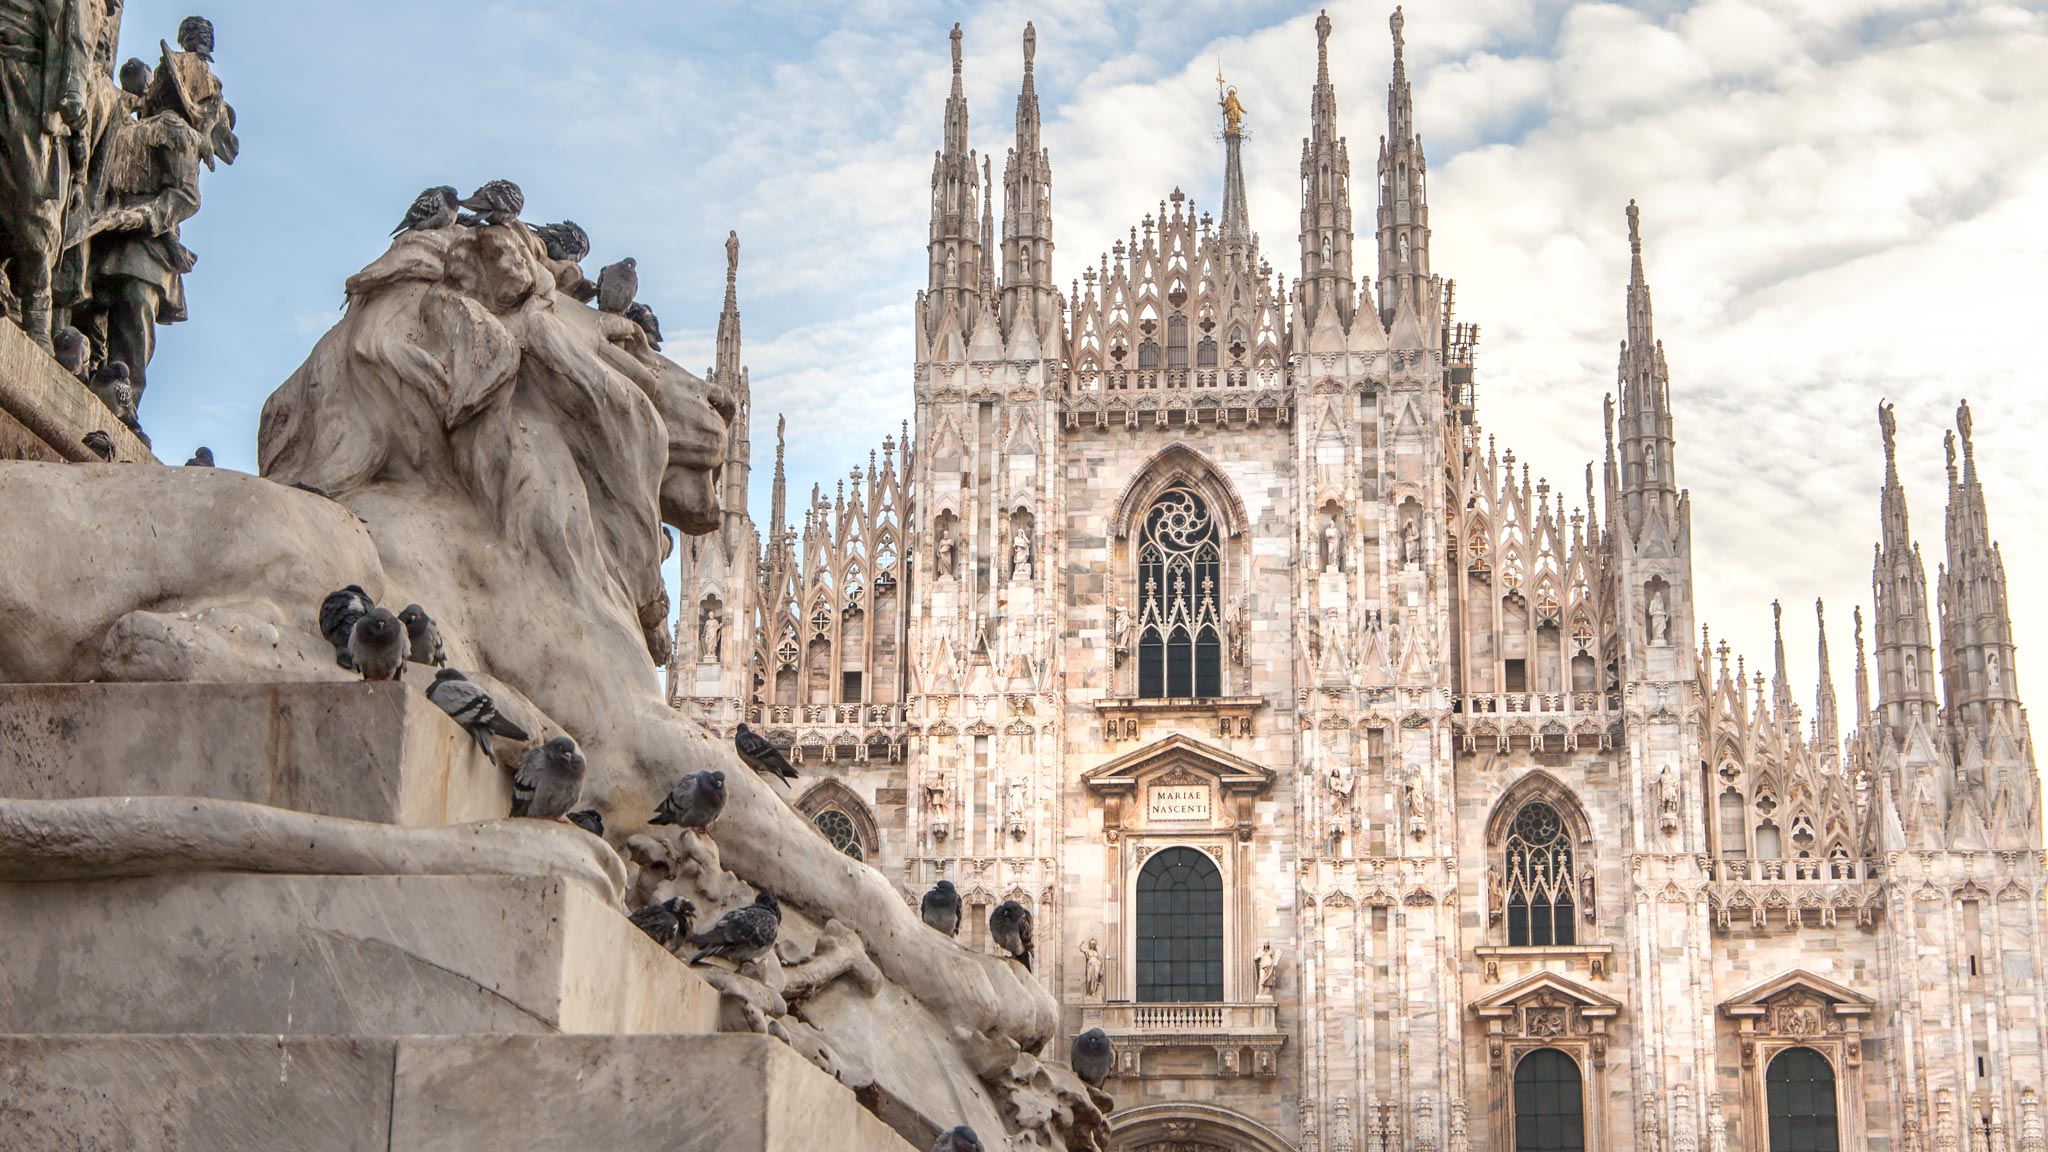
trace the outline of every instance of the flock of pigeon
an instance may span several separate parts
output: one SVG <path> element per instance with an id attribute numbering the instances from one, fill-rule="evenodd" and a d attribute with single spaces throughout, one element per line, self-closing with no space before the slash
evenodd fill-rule
<path id="1" fill-rule="evenodd" d="M 459 198 L 454 186 L 438 186 L 422 190 L 391 235 L 395 237 L 407 232 L 436 230 L 458 225 L 483 227 L 517 222 L 525 204 L 522 190 L 510 180 L 490 180 L 466 198 Z M 650 306 L 637 301 L 638 279 L 634 257 L 627 257 L 602 269 L 594 289 L 586 290 L 585 302 L 594 299 L 601 311 L 622 316 L 642 328 L 653 351 L 660 351 L 662 336 L 658 319 Z M 552 260 L 580 263 L 591 251 L 587 233 L 573 221 L 531 226 Z"/>
<path id="2" fill-rule="evenodd" d="M 53 354 L 59 365 L 81 382 L 126 427 L 147 447 L 151 441 L 139 424 L 130 367 L 125 361 L 109 360 L 95 368 L 89 366 L 90 342 L 79 329 L 66 324 L 52 335 Z M 111 437 L 98 429 L 82 438 L 86 446 L 103 461 L 112 462 L 115 450 Z"/>

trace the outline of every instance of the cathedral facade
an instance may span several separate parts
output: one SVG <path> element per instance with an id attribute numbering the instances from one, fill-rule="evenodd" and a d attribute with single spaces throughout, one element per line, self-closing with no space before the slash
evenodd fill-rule
<path id="1" fill-rule="evenodd" d="M 1854 700 L 1837 700 L 1820 623 L 1821 678 L 1809 712 L 1786 680 L 1781 637 L 1771 678 L 1713 643 L 1695 615 L 1695 567 L 1664 350 L 1655 337 L 1638 209 L 1626 210 L 1629 268 L 1605 452 L 1576 506 L 1482 432 L 1472 401 L 1478 330 L 1453 318 L 1454 286 L 1432 266 L 1428 186 L 1396 11 L 1386 127 L 1367 187 L 1353 188 L 1321 18 L 1310 120 L 1301 151 L 1298 271 L 1278 273 L 1248 226 L 1240 152 L 1244 108 L 1223 92 L 1224 203 L 1213 218 L 1176 190 L 1063 286 L 1054 275 L 1052 159 L 1042 137 L 1030 29 L 1002 181 L 970 146 L 959 37 L 932 177 L 928 288 L 917 299 L 914 425 L 790 516 L 780 429 L 766 531 L 746 513 L 750 446 L 744 401 L 727 459 L 725 526 L 685 545 L 671 699 L 723 733 L 746 721 L 786 749 L 802 774 L 790 798 L 830 841 L 888 874 L 910 902 L 943 877 L 966 896 L 962 945 L 989 949 L 986 913 L 1007 898 L 1035 912 L 1039 976 L 1065 1004 L 1069 1031 L 1099 1025 L 1115 1039 L 1118 1148 L 1206 1152 L 1510 1150 L 2042 1152 L 2048 982 L 2040 785 L 2017 680 L 2004 574 L 1978 479 L 1967 407 L 1950 437 L 1945 549 L 1931 587 L 1894 464 L 1892 411 L 1879 409 L 1884 465 L 1869 644 L 1856 612 Z M 714 381 L 745 398 L 732 241 Z"/>

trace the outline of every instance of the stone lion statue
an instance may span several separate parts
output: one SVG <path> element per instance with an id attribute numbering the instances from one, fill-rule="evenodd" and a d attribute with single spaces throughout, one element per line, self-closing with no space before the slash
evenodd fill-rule
<path id="1" fill-rule="evenodd" d="M 603 809 L 615 843 L 642 830 L 657 801 L 686 770 L 725 767 L 730 798 L 714 835 L 722 866 L 820 924 L 835 918 L 851 929 L 883 975 L 950 1028 L 965 1063 L 1009 1103 L 1011 1129 L 1037 1129 L 1081 1148 L 1107 1133 L 1071 1072 L 1031 1058 L 1059 1028 L 1055 1002 L 1014 964 L 965 950 L 927 930 L 882 874 L 842 857 L 725 746 L 664 704 L 652 656 L 664 655 L 667 609 L 659 567 L 668 547 L 663 524 L 693 535 L 713 528 L 731 399 L 653 351 L 637 324 L 590 307 L 557 289 L 581 273 L 553 262 L 523 224 L 408 232 L 349 282 L 346 314 L 264 406 L 259 435 L 260 478 L 214 469 L 0 462 L 0 539 L 32 541 L 0 573 L 0 681 L 157 680 L 252 681 L 347 679 L 315 625 L 321 598 L 346 584 L 359 584 L 381 603 L 425 605 L 441 627 L 450 663 L 485 685 L 538 740 L 567 731 L 589 760 L 584 800 Z"/>

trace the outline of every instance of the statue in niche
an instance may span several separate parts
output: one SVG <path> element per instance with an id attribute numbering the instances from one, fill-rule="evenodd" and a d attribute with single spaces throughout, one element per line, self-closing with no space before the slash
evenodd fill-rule
<path id="1" fill-rule="evenodd" d="M 706 663 L 716 663 L 720 657 L 725 618 L 715 601 L 708 601 L 700 624 L 699 645 L 699 661 Z"/>
<path id="2" fill-rule="evenodd" d="M 1008 825 L 1013 835 L 1020 836 L 1024 833 L 1027 804 L 1027 784 L 1020 780 L 1011 780 L 1006 789 Z"/>
<path id="3" fill-rule="evenodd" d="M 1355 785 L 1355 771 L 1350 763 L 1340 760 L 1329 768 L 1327 776 L 1329 791 L 1338 807 L 1349 807 Z"/>
<path id="4" fill-rule="evenodd" d="M 1597 919 L 1597 879 L 1593 865 L 1589 862 L 1582 866 L 1578 879 L 1580 910 L 1585 920 L 1591 922 Z"/>
<path id="5" fill-rule="evenodd" d="M 1084 995 L 1091 999 L 1100 999 L 1103 986 L 1103 962 L 1100 947 L 1097 938 L 1091 937 L 1083 943 L 1080 950 L 1082 955 Z"/>
<path id="6" fill-rule="evenodd" d="M 1114 660 L 1119 666 L 1128 656 L 1130 651 L 1131 625 L 1129 608 L 1120 602 L 1112 606 L 1111 632 Z"/>
<path id="7" fill-rule="evenodd" d="M 1669 643 L 1669 617 L 1668 604 L 1664 591 L 1660 588 L 1653 591 L 1648 607 L 1649 625 L 1649 639 L 1652 644 L 1662 645 Z"/>
<path id="8" fill-rule="evenodd" d="M 1323 546 L 1322 567 L 1325 572 L 1336 572 L 1342 570 L 1342 560 L 1341 539 L 1334 521 L 1326 521 L 1323 530 Z"/>
<path id="9" fill-rule="evenodd" d="M 1019 527 L 1013 537 L 1011 551 L 1011 580 L 1029 580 L 1034 578 L 1034 573 L 1029 536 L 1025 529 Z"/>
<path id="10" fill-rule="evenodd" d="M 1405 232 L 1398 236 L 1398 248 L 1399 262 L 1405 266 L 1409 261 L 1409 238 Z"/>
<path id="11" fill-rule="evenodd" d="M 1314 613 L 1305 611 L 1302 616 L 1301 635 L 1307 651 L 1309 667 L 1315 669 L 1320 667 L 1322 648 L 1320 633 Z"/>
<path id="12" fill-rule="evenodd" d="M 9 310 L 26 333 L 47 352 L 52 348 L 52 277 L 63 242 L 64 218 L 74 165 L 83 166 L 84 156 L 75 156 L 63 138 L 80 141 L 88 120 L 88 83 L 93 71 L 92 49 L 86 42 L 84 0 L 0 0 L 0 28 L 19 29 L 0 56 L 0 90 L 7 94 L 0 106 L 0 259 L 5 259 L 11 291 Z"/>
<path id="13" fill-rule="evenodd" d="M 1671 768 L 1668 764 L 1661 767 L 1656 784 L 1660 827 L 1668 835 L 1676 832 L 1679 825 L 1680 797 L 1678 786 Z"/>
<path id="14" fill-rule="evenodd" d="M 1489 924 L 1500 922 L 1503 918 L 1507 902 L 1507 888 L 1504 876 L 1498 864 L 1489 863 L 1486 873 L 1488 919 Z"/>
<path id="15" fill-rule="evenodd" d="M 949 526 L 942 524 L 940 530 L 940 537 L 935 546 L 935 560 L 938 576 L 949 576 L 954 575 L 956 550 L 957 545 Z"/>
<path id="16" fill-rule="evenodd" d="M 1405 633 L 1398 620 L 1388 622 L 1385 628 L 1385 645 L 1384 652 L 1386 669 L 1390 672 L 1398 670 L 1401 665 Z"/>
<path id="17" fill-rule="evenodd" d="M 209 64 L 213 29 L 203 18 L 192 17 L 179 28 L 184 51 L 166 50 L 139 103 L 128 97 L 134 116 L 120 115 L 108 127 L 87 172 L 81 208 L 66 220 L 64 257 L 58 274 L 57 295 L 70 323 L 98 337 L 106 361 L 126 362 L 137 403 L 145 392 L 157 326 L 187 319 L 183 277 L 196 264 L 196 256 L 179 241 L 179 226 L 199 211 L 199 167 L 236 161 L 240 145 L 233 132 L 234 115 Z"/>
<path id="18" fill-rule="evenodd" d="M 1918 690 L 1918 676 L 1917 659 L 1914 653 L 1908 652 L 1905 657 L 1904 668 L 1904 685 L 1907 690 Z"/>
<path id="19" fill-rule="evenodd" d="M 1419 529 L 1412 519 L 1403 524 L 1400 530 L 1400 560 L 1403 565 L 1417 564 L 1420 562 Z"/>
<path id="20" fill-rule="evenodd" d="M 1239 666 L 1247 666 L 1250 626 L 1248 596 L 1240 599 L 1236 610 L 1226 625 L 1230 661 Z"/>
<path id="21" fill-rule="evenodd" d="M 1261 950 L 1254 958 L 1255 979 L 1258 995 L 1262 998 L 1272 998 L 1275 994 L 1277 979 L 1277 958 L 1271 942 L 1267 941 L 1262 946 Z"/>
<path id="22" fill-rule="evenodd" d="M 1430 801 L 1425 793 L 1420 769 L 1410 769 L 1403 786 L 1403 804 L 1407 814 L 1408 832 L 1413 839 L 1421 840 L 1427 833 L 1432 816 Z"/>
<path id="23" fill-rule="evenodd" d="M 1986 652 L 1984 661 L 1987 689 L 1995 691 L 2001 687 L 2001 670 L 1999 653 L 1993 649 Z"/>

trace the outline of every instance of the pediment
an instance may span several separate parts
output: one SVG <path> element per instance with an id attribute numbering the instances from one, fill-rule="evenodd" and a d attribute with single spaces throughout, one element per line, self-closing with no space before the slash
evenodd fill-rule
<path id="1" fill-rule="evenodd" d="M 1122 755 L 1082 775 L 1082 783 L 1092 791 L 1106 793 L 1135 791 L 1140 779 L 1157 776 L 1163 782 L 1212 780 L 1226 792 L 1264 792 L 1276 777 L 1273 771 L 1246 759 L 1183 734 L 1176 733 Z"/>
<path id="2" fill-rule="evenodd" d="M 1472 1003 L 1473 1012 L 1482 1017 L 1508 1016 L 1527 1004 L 1548 1000 L 1557 1004 L 1576 1008 L 1580 1015 L 1590 1017 L 1610 1017 L 1618 1014 L 1622 1007 L 1620 1001 L 1551 972 L 1538 972 Z"/>
<path id="3" fill-rule="evenodd" d="M 1735 994 L 1721 1004 L 1722 1013 L 1732 1017 L 1764 1015 L 1771 1003 L 1794 993 L 1802 993 L 1828 1001 L 1837 1015 L 1868 1015 L 1874 1007 L 1874 1000 L 1840 984 L 1801 969 L 1793 969 Z"/>

